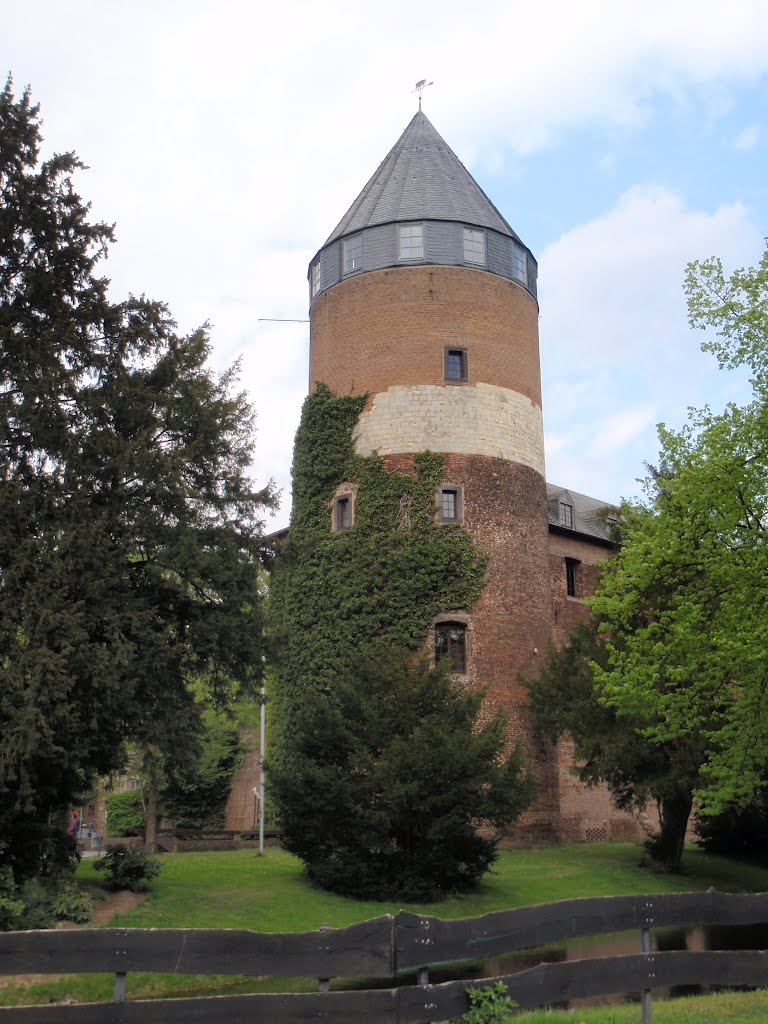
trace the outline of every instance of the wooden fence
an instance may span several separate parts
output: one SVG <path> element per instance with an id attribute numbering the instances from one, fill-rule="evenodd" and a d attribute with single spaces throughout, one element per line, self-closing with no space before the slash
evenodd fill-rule
<path id="1" fill-rule="evenodd" d="M 238 930 L 172 929 L 95 929 L 0 933 L 0 975 L 53 974 L 108 972 L 116 975 L 113 1003 L 54 1005 L 0 1008 L 0 1024 L 83 1024 L 103 1022 L 260 1024 L 264 1022 L 331 1022 L 335 1024 L 423 1024 L 460 1016 L 468 1008 L 467 986 L 503 981 L 521 1009 L 578 998 L 621 992 L 642 992 L 640 1020 L 651 1022 L 651 989 L 684 984 L 768 986 L 768 952 L 650 951 L 650 930 L 667 926 L 754 924 L 768 922 L 768 894 L 732 895 L 710 892 L 579 899 L 492 913 L 476 918 L 451 921 L 406 912 L 383 916 L 342 929 L 323 928 L 316 932 L 275 934 Z M 640 931 L 639 954 L 546 964 L 499 978 L 429 984 L 429 967 L 513 952 L 580 937 L 632 929 Z M 126 975 L 135 971 L 193 975 L 207 974 L 318 978 L 319 992 L 125 1001 Z M 418 983 L 391 988 L 328 991 L 330 978 L 394 978 L 398 973 L 416 971 Z"/>

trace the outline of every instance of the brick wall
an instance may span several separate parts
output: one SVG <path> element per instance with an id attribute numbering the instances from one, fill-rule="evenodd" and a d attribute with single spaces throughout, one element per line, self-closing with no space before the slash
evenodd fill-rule
<path id="1" fill-rule="evenodd" d="M 541 408 L 541 395 L 538 344 L 538 307 L 534 298 L 520 285 L 486 272 L 457 267 L 425 266 L 372 271 L 343 281 L 316 298 L 311 307 L 310 389 L 320 380 L 338 394 L 385 391 L 390 385 L 444 384 L 444 347 L 459 347 L 468 349 L 469 383 L 483 382 L 516 391 Z"/>
<path id="2" fill-rule="evenodd" d="M 549 560 L 551 576 L 553 622 L 553 639 L 557 644 L 562 643 L 570 631 L 588 613 L 582 599 L 594 592 L 601 563 L 611 556 L 612 549 L 602 545 L 590 543 L 579 538 L 550 533 L 548 539 Z M 567 596 L 565 558 L 574 559 L 577 563 L 575 570 L 577 596 L 572 597 Z"/>
<path id="3" fill-rule="evenodd" d="M 526 708 L 527 692 L 517 676 L 534 674 L 548 647 L 551 624 L 550 568 L 547 553 L 546 491 L 542 475 L 527 467 L 502 459 L 480 456 L 452 454 L 446 457 L 445 481 L 462 488 L 464 526 L 470 533 L 479 552 L 489 556 L 486 585 L 473 609 L 445 608 L 441 618 L 466 622 L 468 629 L 468 640 L 466 684 L 486 687 L 488 707 L 502 708 L 509 720 L 510 738 L 521 743 L 538 780 L 539 796 L 519 826 L 552 839 L 557 819 L 557 770 L 551 751 L 532 734 Z M 385 465 L 392 470 L 412 472 L 413 456 L 405 454 L 385 457 Z M 431 632 L 426 642 L 432 647 L 435 638 Z"/>
<path id="4" fill-rule="evenodd" d="M 225 814 L 225 829 L 247 831 L 253 829 L 256 821 L 255 799 L 252 791 L 254 786 L 259 786 L 260 771 L 259 730 L 240 730 L 240 738 L 246 749 L 246 754 L 238 771 L 232 779 Z"/>

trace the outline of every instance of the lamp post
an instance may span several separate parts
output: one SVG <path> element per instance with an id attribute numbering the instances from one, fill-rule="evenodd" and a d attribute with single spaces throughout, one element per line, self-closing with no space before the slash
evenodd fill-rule
<path id="1" fill-rule="evenodd" d="M 264 682 L 259 696 L 260 712 L 260 768 L 258 794 L 259 826 L 259 856 L 263 856 L 264 850 L 264 838 L 265 770 L 264 764 L 266 731 L 266 704 L 267 700 L 266 689 L 266 683 Z"/>

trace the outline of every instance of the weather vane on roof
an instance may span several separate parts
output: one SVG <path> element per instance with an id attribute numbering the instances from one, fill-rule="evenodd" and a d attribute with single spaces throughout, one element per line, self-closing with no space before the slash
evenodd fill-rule
<path id="1" fill-rule="evenodd" d="M 425 88 L 434 84 L 432 81 L 428 82 L 424 78 L 416 83 L 414 91 L 419 93 L 419 111 L 421 111 L 422 105 L 422 93 Z"/>

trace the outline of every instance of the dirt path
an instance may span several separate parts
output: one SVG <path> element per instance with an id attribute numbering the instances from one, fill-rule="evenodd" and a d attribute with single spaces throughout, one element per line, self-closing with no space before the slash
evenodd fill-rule
<path id="1" fill-rule="evenodd" d="M 135 893 L 125 890 L 107 894 L 105 898 L 94 902 L 94 909 L 87 927 L 99 926 L 109 922 L 115 914 L 129 911 L 147 901 L 148 893 Z"/>

